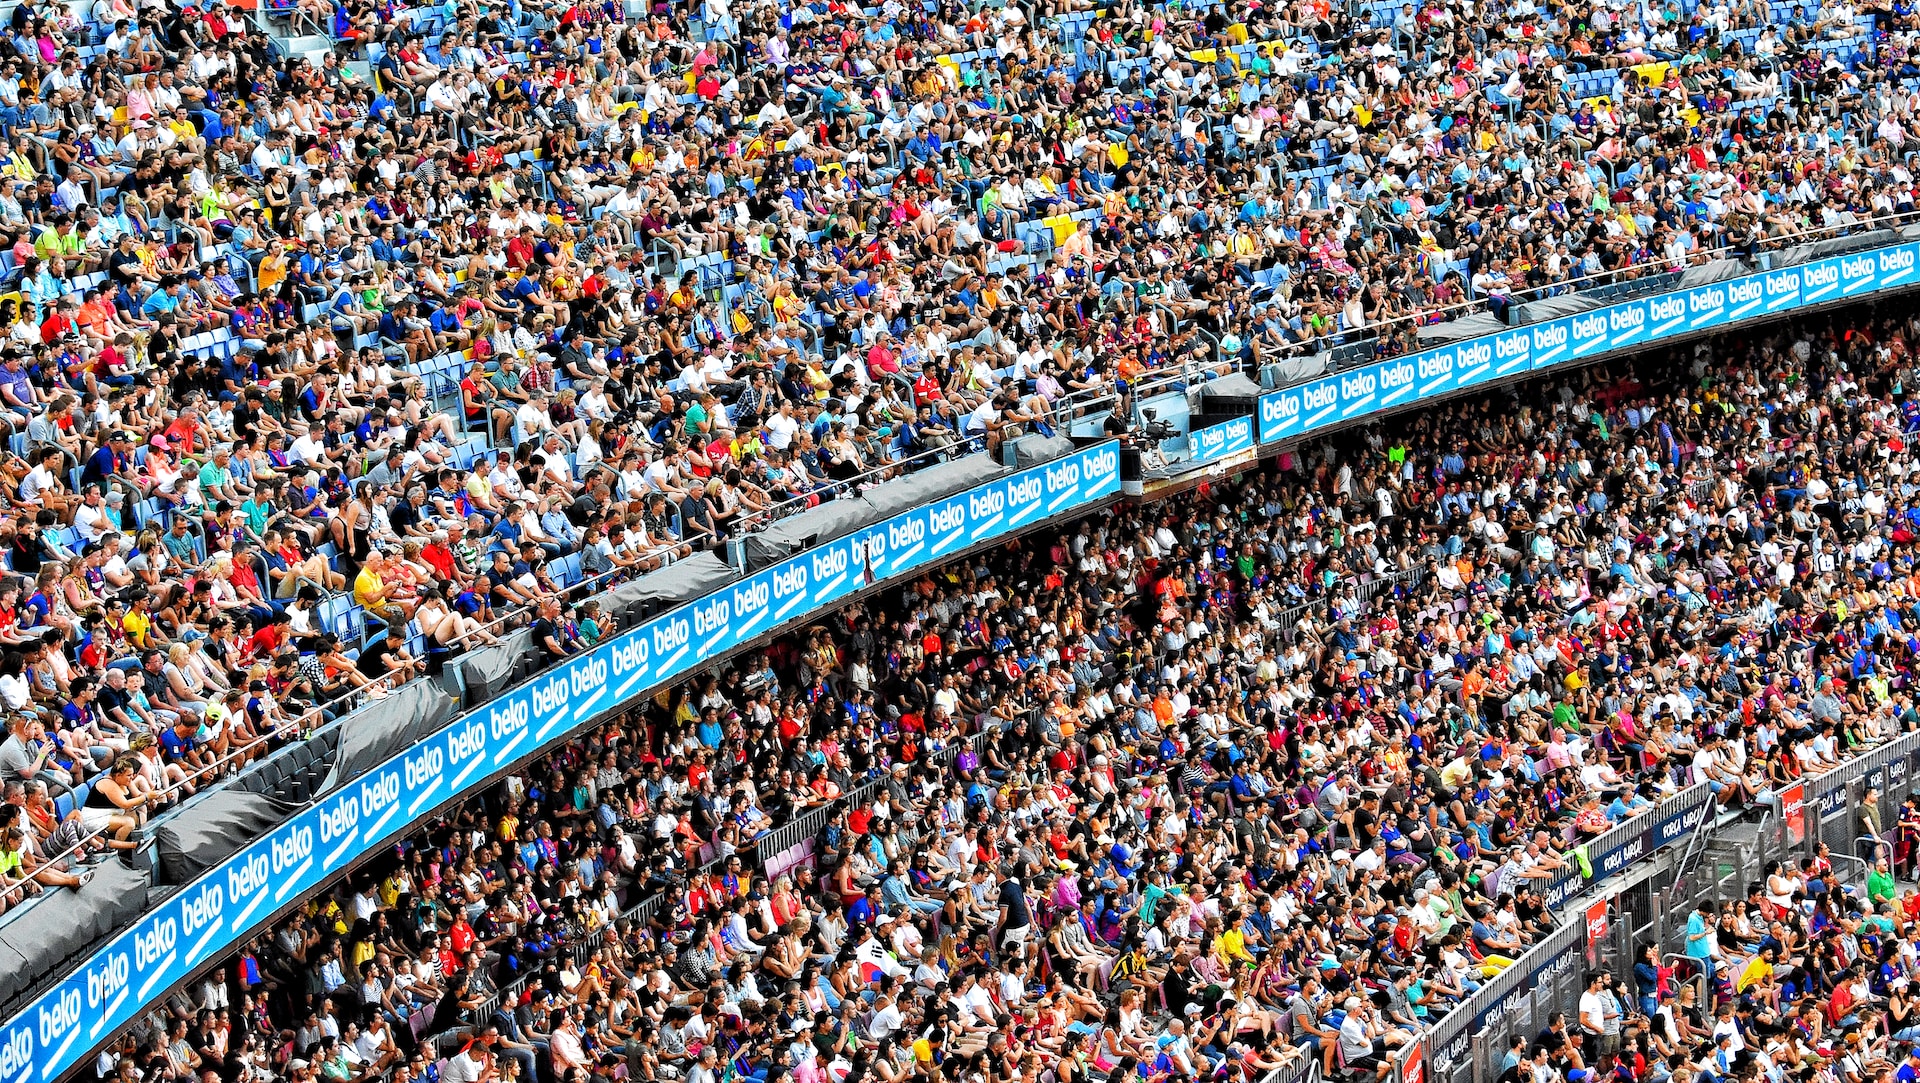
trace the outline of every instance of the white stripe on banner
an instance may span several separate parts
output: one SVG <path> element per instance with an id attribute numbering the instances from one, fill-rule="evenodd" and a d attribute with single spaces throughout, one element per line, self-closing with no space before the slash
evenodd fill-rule
<path id="1" fill-rule="evenodd" d="M 607 693 L 607 688 L 603 684 L 575 707 L 571 715 L 572 720 L 577 722 L 589 716 L 593 708 Z M 548 729 L 562 716 L 556 715 L 554 720 L 548 722 L 548 727 L 544 727 L 538 736 L 543 738 L 547 735 Z"/>
<path id="2" fill-rule="evenodd" d="M 311 868 L 313 863 L 310 856 L 291 873 L 286 881 L 275 894 L 276 903 L 282 902 L 303 879 Z M 143 991 L 142 998 L 146 996 Z"/>
<path id="3" fill-rule="evenodd" d="M 1738 319 L 1758 306 L 1764 303 L 1764 297 L 1746 303 L 1736 308 L 1728 316 L 1730 322 Z"/>
<path id="4" fill-rule="evenodd" d="M 911 559 L 919 553 L 925 546 L 925 541 L 922 539 L 900 553 L 891 555 L 891 562 L 897 571 L 901 571 L 910 567 Z"/>
<path id="5" fill-rule="evenodd" d="M 1007 528 L 1010 530 L 1017 526 L 1028 517 L 1045 509 L 1048 505 L 1042 504 L 1038 499 L 1027 503 L 1013 514 L 1007 521 Z M 1074 491 L 1079 490 L 1076 485 Z"/>
<path id="6" fill-rule="evenodd" d="M 690 645 L 684 645 L 657 668 L 662 680 L 670 680 L 674 675 L 674 668 L 690 649 Z"/>
<path id="7" fill-rule="evenodd" d="M 843 572 L 813 593 L 812 597 L 817 602 L 822 601 L 829 597 L 847 578 L 848 573 Z"/>
<path id="8" fill-rule="evenodd" d="M 1649 338 L 1656 338 L 1662 335 L 1668 330 L 1687 320 L 1684 315 L 1664 322 L 1651 329 L 1648 333 Z"/>
<path id="9" fill-rule="evenodd" d="M 784 619 L 793 609 L 807 600 L 807 593 L 803 590 L 795 593 L 780 609 L 775 612 L 775 618 L 776 622 Z M 620 690 L 622 695 L 628 690 L 626 685 Z"/>
<path id="10" fill-rule="evenodd" d="M 429 784 L 414 800 L 408 807 L 409 818 L 415 816 L 440 787 L 442 783 L 442 779 L 436 776 Z M 483 757 L 475 756 L 469 765 L 483 762 Z M 466 775 L 464 771 L 459 780 L 463 782 Z"/>
<path id="11" fill-rule="evenodd" d="M 205 950 L 213 937 L 224 925 L 224 917 L 217 917 L 209 926 L 185 958 L 185 965 L 191 968 Z M 112 1015 L 110 1010 L 103 1019 Z M 97 1035 L 98 1026 L 95 1031 Z"/>
<path id="12" fill-rule="evenodd" d="M 1370 393 L 1355 402 L 1341 405 L 1341 416 L 1344 418 L 1353 416 L 1364 407 L 1372 403 L 1375 398 L 1374 394 Z"/>
<path id="13" fill-rule="evenodd" d="M 266 893 L 263 891 L 254 895 L 251 901 L 236 916 L 232 927 L 237 930 L 244 929 L 253 913 L 257 908 L 267 897 Z"/>
<path id="14" fill-rule="evenodd" d="M 67 1036 L 60 1046 L 42 1066 L 41 1077 L 43 1081 L 50 1081 L 56 1073 L 55 1069 L 62 1063 L 80 1033 L 79 1027 L 75 1026 L 69 1029 Z M 157 975 L 166 973 L 164 969 L 156 972 Z M 141 998 L 145 999 L 144 991 Z"/>
<path id="15" fill-rule="evenodd" d="M 492 761 L 496 766 L 504 763 L 519 744 L 526 738 L 527 731 L 522 727 L 503 745 L 496 751 Z"/>
<path id="16" fill-rule="evenodd" d="M 470 759 L 467 765 L 451 781 L 448 788 L 456 793 L 477 768 L 485 762 L 485 757 L 477 755 Z"/>
<path id="17" fill-rule="evenodd" d="M 396 813 L 399 807 L 397 801 L 389 806 L 387 810 L 370 825 L 366 826 L 362 832 L 362 837 L 372 842 L 380 839 L 380 833 L 385 827 L 388 822 Z"/>
<path id="18" fill-rule="evenodd" d="M 1458 375 L 1456 382 L 1457 386 L 1465 386 L 1479 379 L 1491 367 L 1487 362 L 1472 368 Z"/>
<path id="19" fill-rule="evenodd" d="M 767 615 L 767 610 L 763 607 L 745 621 L 743 621 L 735 631 L 736 636 L 744 640 L 751 629 L 757 626 Z"/>
<path id="20" fill-rule="evenodd" d="M 346 835 L 335 849 L 330 852 L 322 864 L 323 872 L 330 871 L 338 862 L 350 846 L 359 839 L 359 831 L 357 827 Z"/>
<path id="21" fill-rule="evenodd" d="M 114 1018 L 131 993 L 131 987 L 123 984 L 118 994 L 96 1020 L 89 1033 L 89 1040 L 96 1038 L 109 1021 Z M 211 928 L 215 929 L 219 928 L 221 923 L 217 920 Z M 205 940 L 201 942 L 204 947 Z"/>
<path id="22" fill-rule="evenodd" d="M 1393 403 L 1402 397 L 1413 393 L 1416 389 L 1415 384 L 1409 383 L 1390 394 L 1382 398 L 1380 404 L 1383 408 Z"/>
<path id="23" fill-rule="evenodd" d="M 1302 428 L 1310 428 L 1339 408 L 1337 404 L 1327 406 L 1303 419 Z"/>

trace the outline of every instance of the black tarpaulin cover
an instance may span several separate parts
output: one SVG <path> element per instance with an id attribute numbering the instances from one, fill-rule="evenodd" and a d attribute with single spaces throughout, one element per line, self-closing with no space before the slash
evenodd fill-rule
<path id="1" fill-rule="evenodd" d="M 55 889 L 29 904 L 0 928 L 0 1004 L 9 1004 L 47 975 L 71 967 L 84 953 L 96 949 L 105 938 L 131 924 L 145 910 L 151 877 L 146 867 L 133 868 L 117 859 L 110 859 L 96 867 L 92 880 L 80 889 Z"/>
<path id="2" fill-rule="evenodd" d="M 161 821 L 152 831 L 160 860 L 160 874 L 164 883 L 179 885 L 187 884 L 285 820 L 293 807 L 267 796 L 231 788 L 224 788 L 207 793 L 187 807 Z"/>
<path id="3" fill-rule="evenodd" d="M 503 636 L 498 644 L 480 648 L 465 655 L 461 658 L 467 704 L 478 704 L 497 696 L 510 685 L 517 665 L 531 649 L 531 629 L 523 628 Z"/>
<path id="4" fill-rule="evenodd" d="M 338 746 L 330 774 L 314 796 L 326 795 L 408 749 L 439 729 L 453 713 L 454 703 L 442 687 L 435 681 L 413 681 L 340 720 Z"/>

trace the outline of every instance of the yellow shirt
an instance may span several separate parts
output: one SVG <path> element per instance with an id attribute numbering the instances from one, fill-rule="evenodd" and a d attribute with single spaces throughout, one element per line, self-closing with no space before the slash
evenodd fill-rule
<path id="1" fill-rule="evenodd" d="M 136 610 L 129 610 L 123 618 L 123 628 L 128 638 L 135 646 L 143 648 L 150 646 L 149 634 L 152 620 L 145 614 Z"/>
<path id="2" fill-rule="evenodd" d="M 355 578 L 355 600 L 363 606 L 370 606 L 381 602 L 384 591 L 383 579 L 370 567 L 363 567 Z"/>
<path id="3" fill-rule="evenodd" d="M 1236 959 L 1252 964 L 1257 962 L 1246 949 L 1244 936 L 1236 927 L 1223 931 L 1216 941 L 1216 953 L 1222 963 L 1230 963 Z"/>

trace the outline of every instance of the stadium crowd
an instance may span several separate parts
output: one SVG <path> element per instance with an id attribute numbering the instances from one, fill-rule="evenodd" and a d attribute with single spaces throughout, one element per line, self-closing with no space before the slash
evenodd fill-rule
<path id="1" fill-rule="evenodd" d="M 11 709 L 0 783 L 76 822 L 59 851 L 126 845 L 149 812 L 301 730 L 552 607 L 550 654 L 591 643 L 599 622 L 565 609 L 570 584 L 634 575 L 890 472 L 1067 423 L 1075 409 L 1173 364 L 1245 365 L 1346 340 L 1405 348 L 1416 325 L 1595 275 L 1632 277 L 1825 230 L 1895 222 L 1912 209 L 1910 11 L 1711 2 L 1694 8 L 1512 4 L 1484 17 L 1436 1 L 1374 18 L 1321 4 L 953 6 L 731 5 L 433 7 L 298 0 L 252 13 L 217 3 L 162 9 L 103 0 L 12 7 L 0 56 L 0 262 L 18 289 L 0 300 L 1 540 L 14 578 L 0 588 L 0 694 Z M 266 31 L 325 30 L 334 48 L 283 57 Z M 27 892 L 84 877 L 65 860 L 14 877 Z"/>
<path id="2" fill-rule="evenodd" d="M 1591 369 L 1319 442 L 1265 470 L 1022 539 L 830 616 L 730 668 L 671 690 L 417 833 L 257 941 L 199 987 L 175 994 L 99 1061 L 102 1076 L 145 1079 L 775 1081 L 1249 1079 L 1308 1062 L 1362 1079 L 1561 920 L 1539 898 L 1583 840 L 1702 780 L 1729 810 L 1916 724 L 1910 688 L 1916 606 L 1913 357 L 1920 316 L 1905 312 L 1666 352 L 1629 374 Z M 1907 994 L 1920 896 L 1894 878 L 1920 859 L 1920 812 L 1911 804 L 1881 832 L 1895 861 L 1862 885 L 1842 885 L 1824 856 L 1769 870 L 1750 902 L 1695 917 L 1679 972 L 1653 955 L 1632 991 L 1598 978 L 1571 1021 L 1513 1042 L 1508 1082 L 1793 1080 L 1840 1083 L 1875 1077 L 1890 1035 L 1920 1036 Z M 753 847 L 769 828 L 824 805 L 835 811 L 800 861 Z"/>
<path id="3" fill-rule="evenodd" d="M 77 887 L 156 810 L 281 740 L 538 615 L 564 654 L 607 632 L 590 609 L 557 613 L 574 578 L 631 576 L 895 469 L 1067 423 L 1069 396 L 1097 399 L 1176 363 L 1245 365 L 1352 340 L 1405 350 L 1416 326 L 1593 276 L 1632 277 L 1912 212 L 1911 5 L 1414 3 L 1373 28 L 1329 4 L 852 6 L 271 3 L 268 9 L 55 2 L 12 6 L 0 48 L 0 302 L 0 542 L 11 577 L 0 581 L 0 906 Z M 901 1074 L 919 1063 L 1018 1073 L 1265 1069 L 1298 1055 L 1365 1066 L 1475 985 L 1551 920 L 1527 885 L 1557 874 L 1569 844 L 1699 778 L 1729 806 L 1906 725 L 1907 453 L 1856 442 L 1910 429 L 1901 327 L 1866 335 L 1699 363 L 1716 382 L 1594 387 L 1511 414 L 1483 402 L 1232 487 L 1014 548 L 916 588 L 902 613 L 852 609 L 765 660 L 668 700 L 417 838 L 396 865 L 316 906 L 207 988 L 177 998 L 102 1067 L 115 1074 L 382 1078 L 756 1075 Z M 784 885 L 701 864 L 878 776 L 887 800 L 840 816 Z M 494 1021 L 485 990 L 531 972 L 548 995 L 501 1007 L 498 1063 L 482 1041 L 443 1066 L 423 1038 Z M 664 895 L 678 943 L 609 923 L 627 902 Z M 333 46 L 306 58 L 278 54 L 263 28 L 322 28 Z M 1400 586 L 1369 605 L 1354 577 L 1393 573 Z M 925 772 L 934 749 L 992 736 Z"/>

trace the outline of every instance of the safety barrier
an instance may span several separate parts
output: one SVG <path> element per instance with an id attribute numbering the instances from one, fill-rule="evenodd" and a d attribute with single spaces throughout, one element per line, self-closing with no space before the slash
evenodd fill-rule
<path id="1" fill-rule="evenodd" d="M 1853 812 L 1860 807 L 1868 790 L 1879 790 L 1881 822 L 1890 835 L 1900 803 L 1908 795 L 1910 783 L 1920 765 L 1920 733 L 1907 734 L 1872 749 L 1815 778 L 1794 785 L 1782 792 L 1784 831 L 1788 847 L 1798 843 L 1808 848 L 1823 841 L 1836 856 L 1863 857 L 1854 844 L 1859 837 Z"/>
<path id="2" fill-rule="evenodd" d="M 1505 1054 L 1504 1036 L 1510 1033 L 1534 1033 L 1550 1015 L 1576 999 L 1583 982 L 1586 929 L 1583 921 L 1566 922 L 1547 935 L 1438 1022 L 1424 1037 L 1425 1070 L 1436 1083 L 1487 1083 L 1499 1075 L 1499 1058 Z"/>
<path id="3" fill-rule="evenodd" d="M 1715 804 L 1711 785 L 1701 782 L 1660 801 L 1653 808 L 1617 824 L 1580 846 L 1586 868 L 1572 867 L 1540 890 L 1547 904 L 1555 909 L 1581 893 L 1588 884 L 1604 879 L 1684 837 L 1711 815 Z"/>
<path id="4" fill-rule="evenodd" d="M 1821 305 L 1919 285 L 1920 243 L 1908 242 L 1609 305 L 1578 314 L 1483 336 L 1318 378 L 1262 395 L 1257 408 L 1261 443 L 1292 440 L 1318 430 L 1522 374 L 1580 363 L 1686 336 Z"/>

